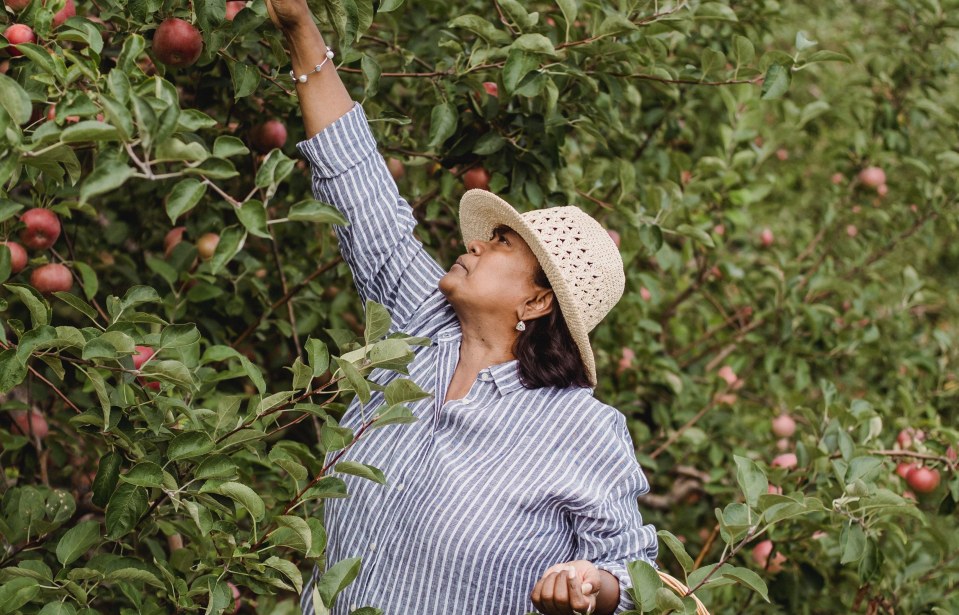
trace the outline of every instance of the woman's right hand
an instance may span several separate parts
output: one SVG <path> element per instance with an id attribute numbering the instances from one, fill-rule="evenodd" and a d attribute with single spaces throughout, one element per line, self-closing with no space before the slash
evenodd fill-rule
<path id="1" fill-rule="evenodd" d="M 266 6 L 271 19 L 276 26 L 281 30 L 286 31 L 291 31 L 304 24 L 312 21 L 310 10 L 305 0 L 265 0 Z"/>

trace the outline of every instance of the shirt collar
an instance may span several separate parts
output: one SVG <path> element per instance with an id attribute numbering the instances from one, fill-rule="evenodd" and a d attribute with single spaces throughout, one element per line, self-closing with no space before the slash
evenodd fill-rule
<path id="1" fill-rule="evenodd" d="M 480 371 L 478 378 L 485 381 L 491 380 L 495 384 L 500 395 L 504 396 L 520 388 L 524 388 L 520 378 L 519 365 L 518 360 L 514 359 L 509 361 L 491 366 Z M 459 343 L 462 338 L 462 332 L 458 326 L 454 326 L 440 332 L 437 336 L 437 341 L 441 343 Z"/>

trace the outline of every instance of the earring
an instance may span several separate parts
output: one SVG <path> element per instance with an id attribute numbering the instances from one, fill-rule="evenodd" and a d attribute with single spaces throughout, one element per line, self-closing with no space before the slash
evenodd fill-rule
<path id="1" fill-rule="evenodd" d="M 524 321 L 521 320 L 516 324 L 515 329 L 518 331 L 522 332 L 526 330 L 526 326 Z"/>

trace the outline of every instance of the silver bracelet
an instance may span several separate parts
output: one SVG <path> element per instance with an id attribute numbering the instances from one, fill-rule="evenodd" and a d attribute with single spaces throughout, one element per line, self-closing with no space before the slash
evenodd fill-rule
<path id="1" fill-rule="evenodd" d="M 299 77 L 295 76 L 294 71 L 290 69 L 289 75 L 293 81 L 304 84 L 307 83 L 309 75 L 320 72 L 325 64 L 334 57 L 334 53 L 330 47 L 326 47 L 326 58 L 319 64 L 315 65 L 313 71 L 300 75 Z"/>

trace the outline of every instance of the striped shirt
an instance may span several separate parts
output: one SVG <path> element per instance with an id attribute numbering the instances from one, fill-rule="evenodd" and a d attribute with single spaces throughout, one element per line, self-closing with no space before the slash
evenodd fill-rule
<path id="1" fill-rule="evenodd" d="M 335 205 L 351 223 L 335 230 L 362 299 L 383 303 L 392 314 L 394 329 L 432 339 L 431 347 L 416 347 L 408 377 L 435 396 L 410 404 L 416 423 L 390 426 L 368 432 L 342 458 L 372 465 L 386 473 L 387 485 L 343 474 L 350 496 L 324 502 L 329 564 L 351 557 L 363 558 L 359 577 L 338 596 L 331 614 L 343 615 L 363 606 L 379 607 L 388 615 L 481 614 L 521 615 L 535 610 L 529 595 L 547 567 L 582 558 L 620 579 L 621 595 L 617 613 L 633 607 L 625 563 L 640 559 L 653 562 L 659 549 L 654 526 L 643 523 L 636 497 L 649 491 L 622 414 L 595 399 L 590 388 L 525 388 L 521 383 L 516 360 L 484 368 L 464 399 L 442 403 L 459 357 L 461 331 L 454 311 L 436 286 L 445 273 L 413 236 L 415 221 L 409 204 L 401 198 L 377 149 L 360 104 L 298 148 L 311 164 L 315 198 Z M 356 430 L 370 410 L 382 404 L 382 393 L 375 393 L 364 409 L 354 400 L 340 424 Z M 304 615 L 314 614 L 311 593 L 319 570 L 315 570 L 300 600 Z M 370 377 L 383 385 L 398 375 L 379 370 Z"/>

